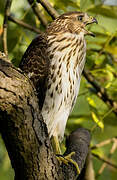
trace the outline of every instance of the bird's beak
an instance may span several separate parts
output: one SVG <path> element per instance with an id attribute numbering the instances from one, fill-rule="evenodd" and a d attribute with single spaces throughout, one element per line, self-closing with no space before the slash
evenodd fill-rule
<path id="1" fill-rule="evenodd" d="M 94 23 L 98 24 L 98 21 L 96 20 L 97 19 L 91 16 L 90 15 L 88 19 L 85 23 L 86 25 Z"/>
<path id="2" fill-rule="evenodd" d="M 91 16 L 89 16 L 89 17 L 85 23 L 85 25 L 93 24 L 94 23 L 98 24 L 98 21 L 96 20 L 97 19 Z M 94 37 L 95 37 L 95 34 L 87 30 L 86 31 L 87 33 L 85 34 L 90 35 Z"/>

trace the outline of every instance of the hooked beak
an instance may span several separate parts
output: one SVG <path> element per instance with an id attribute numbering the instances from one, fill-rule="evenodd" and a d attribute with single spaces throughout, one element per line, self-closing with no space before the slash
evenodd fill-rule
<path id="1" fill-rule="evenodd" d="M 96 20 L 97 19 L 91 16 L 90 15 L 88 19 L 85 23 L 86 27 L 87 25 L 95 23 L 98 24 L 98 21 Z M 94 38 L 95 36 L 95 34 L 87 30 L 86 29 L 87 33 L 85 34 L 93 36 Z"/>
<path id="2" fill-rule="evenodd" d="M 95 19 L 97 18 L 95 18 L 91 16 L 90 16 L 88 20 L 85 24 L 88 25 L 94 23 L 98 24 L 98 21 Z"/>

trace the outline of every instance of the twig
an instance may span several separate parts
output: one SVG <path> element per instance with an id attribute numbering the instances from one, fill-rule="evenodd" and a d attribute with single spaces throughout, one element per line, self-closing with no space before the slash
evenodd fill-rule
<path id="1" fill-rule="evenodd" d="M 87 90 L 78 94 L 78 97 L 86 94 L 90 91 Z"/>
<path id="2" fill-rule="evenodd" d="M 117 139 L 113 138 L 113 142 L 114 142 L 111 149 L 110 150 L 109 155 L 108 153 L 108 158 L 111 158 L 112 154 L 114 153 L 117 148 Z M 104 162 L 98 172 L 98 177 L 101 173 L 102 175 L 102 173 L 106 167 L 108 165 Z"/>
<path id="3" fill-rule="evenodd" d="M 89 151 L 86 161 L 86 168 L 84 178 L 83 180 L 95 180 L 95 175 L 93 165 L 91 152 Z"/>
<path id="4" fill-rule="evenodd" d="M 105 162 L 104 162 L 100 168 L 96 176 L 97 177 L 99 177 L 103 172 L 107 165 Z"/>
<path id="5" fill-rule="evenodd" d="M 15 18 L 10 15 L 9 14 L 8 20 L 9 20 L 25 28 L 29 30 L 37 33 L 41 33 L 41 31 L 35 27 L 32 26 L 22 21 L 17 19 L 18 18 Z"/>
<path id="6" fill-rule="evenodd" d="M 110 151 L 111 156 L 115 151 L 117 148 L 117 137 L 115 140 L 114 138 L 114 142 L 112 147 Z"/>
<path id="7" fill-rule="evenodd" d="M 108 160 L 105 159 L 94 153 L 92 153 L 93 156 L 102 161 L 106 163 L 114 168 L 116 168 L 117 170 L 117 165 L 112 163 Z"/>
<path id="8" fill-rule="evenodd" d="M 3 44 L 4 53 L 5 53 L 7 57 L 8 55 L 7 41 L 7 31 L 8 21 L 8 17 L 10 13 L 10 9 L 12 1 L 13 0 L 7 0 L 6 2 L 4 16 L 3 29 L 3 34 L 2 38 Z"/>
<path id="9" fill-rule="evenodd" d="M 91 149 L 94 149 L 99 148 L 108 144 L 110 144 L 110 143 L 115 141 L 116 140 L 117 140 L 116 136 L 115 138 L 114 136 L 113 138 L 103 141 L 102 142 L 91 147 Z"/>
<path id="10" fill-rule="evenodd" d="M 54 9 L 48 1 L 49 0 L 37 0 L 37 2 L 39 2 L 45 9 L 52 18 L 53 19 L 57 18 L 59 16 L 58 12 Z"/>
<path id="11" fill-rule="evenodd" d="M 46 27 L 48 23 L 48 22 L 44 17 L 42 13 L 41 13 L 39 8 L 37 4 L 38 3 L 36 3 L 32 0 L 28 0 L 28 1 L 32 8 L 34 13 L 41 22 L 44 27 Z"/>
<path id="12" fill-rule="evenodd" d="M 107 93 L 105 89 L 99 86 L 99 85 L 92 75 L 85 69 L 84 68 L 83 74 L 87 81 L 95 88 L 96 92 L 96 93 L 109 107 L 113 108 L 113 112 L 114 112 L 116 116 L 117 114 L 117 106 L 116 102 L 115 102 L 111 99 L 109 98 Z"/>
<path id="13" fill-rule="evenodd" d="M 93 146 L 92 147 L 91 149 L 94 149 L 102 147 L 113 142 L 113 143 L 112 147 L 108 156 L 108 158 L 111 158 L 112 154 L 114 153 L 117 148 L 117 137 L 112 137 L 114 138 L 111 138 L 100 143 Z M 97 175 L 96 176 L 96 177 L 100 176 L 100 173 L 101 175 L 107 165 L 107 163 L 108 165 L 107 160 L 103 159 L 99 156 L 97 154 L 98 157 L 96 158 L 100 158 L 99 159 L 104 161 L 104 162 L 99 170 Z M 117 169 L 117 165 L 113 165 L 116 166 L 115 169 L 116 167 Z M 94 153 L 93 155 L 95 156 Z"/>

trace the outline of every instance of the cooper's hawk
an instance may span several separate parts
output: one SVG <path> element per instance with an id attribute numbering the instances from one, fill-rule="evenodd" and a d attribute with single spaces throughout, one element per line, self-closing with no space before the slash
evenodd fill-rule
<path id="1" fill-rule="evenodd" d="M 65 128 L 68 117 L 73 108 L 74 104 L 75 104 L 79 89 L 80 85 L 81 74 L 85 63 L 86 49 L 86 45 L 84 35 L 93 35 L 93 33 L 85 29 L 85 25 L 93 23 L 97 23 L 96 19 L 92 17 L 87 15 L 87 13 L 77 12 L 70 12 L 60 16 L 49 25 L 46 30 L 45 33 L 41 34 L 36 38 L 31 43 L 23 56 L 20 64 L 20 68 L 24 71 L 33 82 L 37 90 L 38 95 L 39 99 L 39 105 L 44 119 L 47 125 L 49 136 L 53 136 L 57 138 L 61 141 L 64 135 Z"/>

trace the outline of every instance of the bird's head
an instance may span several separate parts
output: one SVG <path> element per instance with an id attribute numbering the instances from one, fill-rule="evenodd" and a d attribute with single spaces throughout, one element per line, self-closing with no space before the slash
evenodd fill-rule
<path id="1" fill-rule="evenodd" d="M 49 34 L 53 34 L 69 32 L 73 34 L 78 34 L 82 33 L 84 35 L 90 35 L 94 36 L 94 34 L 93 33 L 89 31 L 85 28 L 88 24 L 97 23 L 97 21 L 94 17 L 90 16 L 86 13 L 80 12 L 69 12 L 64 14 L 63 14 L 56 19 L 48 26 L 47 31 Z"/>

